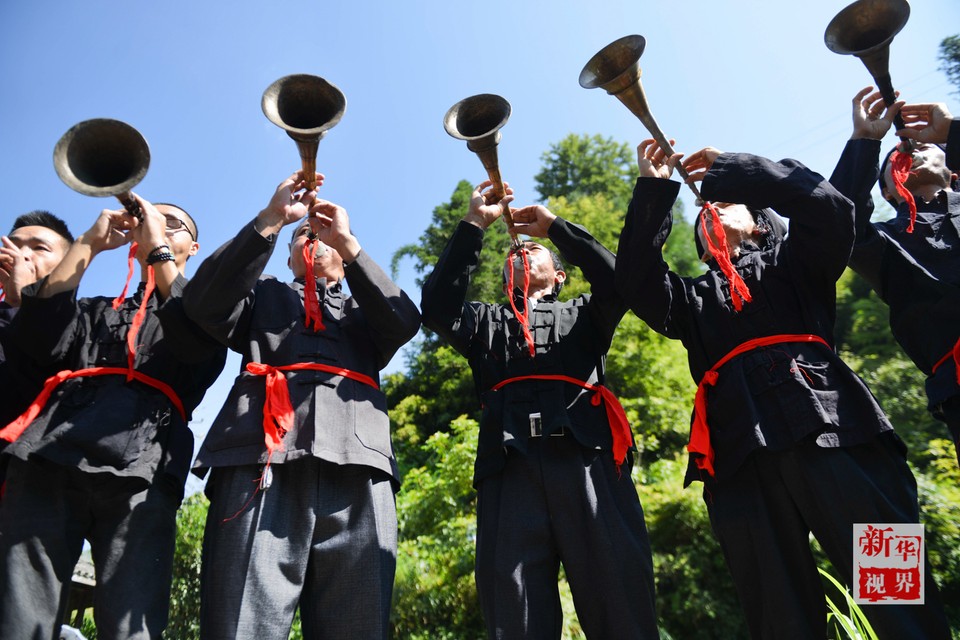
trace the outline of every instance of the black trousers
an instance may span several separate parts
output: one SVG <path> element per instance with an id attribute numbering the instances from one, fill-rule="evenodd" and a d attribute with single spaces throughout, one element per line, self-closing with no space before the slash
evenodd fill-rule
<path id="1" fill-rule="evenodd" d="M 510 450 L 504 470 L 483 480 L 478 487 L 478 531 L 475 579 L 489 639 L 532 638 L 542 640 L 561 637 L 562 615 L 558 587 L 559 564 L 564 567 L 581 627 L 589 638 L 615 638 L 619 640 L 649 640 L 659 638 L 656 621 L 652 557 L 641 505 L 626 464 L 618 471 L 609 452 L 583 448 L 571 436 L 530 439 L 526 454 Z"/>
<path id="2" fill-rule="evenodd" d="M 57 464 L 10 459 L 5 496 L 0 505 L 0 640 L 13 640 L 58 638 L 73 569 L 82 551 L 84 538 L 90 542 L 97 580 L 94 601 L 94 616 L 100 638 L 159 638 L 167 623 L 176 531 L 176 515 L 181 499 L 180 492 L 164 482 L 146 486 L 142 480 L 123 478 L 107 474 L 89 474 Z"/>
<path id="3" fill-rule="evenodd" d="M 718 482 L 709 481 L 704 492 L 711 522 L 734 580 L 752 637 L 805 640 L 825 637 L 827 611 L 822 583 L 811 551 L 809 537 L 812 532 L 845 584 L 852 585 L 854 523 L 916 523 L 920 520 L 915 481 L 891 433 L 859 446 L 823 449 L 810 439 L 782 452 L 758 451 L 751 455 L 734 477 Z M 934 580 L 926 565 L 924 605 L 891 604 L 861 605 L 879 638 L 886 640 L 950 640 L 950 631 Z"/>

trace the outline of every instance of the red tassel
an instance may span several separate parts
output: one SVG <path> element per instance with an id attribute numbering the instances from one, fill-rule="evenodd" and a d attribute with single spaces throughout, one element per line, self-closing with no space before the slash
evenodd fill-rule
<path id="1" fill-rule="evenodd" d="M 911 172 L 912 164 L 912 158 L 911 154 L 902 152 L 896 148 L 890 157 L 891 177 L 895 187 L 900 196 L 907 202 L 909 208 L 910 220 L 907 229 L 907 233 L 913 233 L 917 213 L 917 209 L 915 199 L 912 193 L 906 188 L 904 184 Z"/>
<path id="2" fill-rule="evenodd" d="M 146 316 L 148 302 L 155 288 L 155 275 L 153 265 L 147 266 L 147 282 L 141 302 L 135 314 L 126 338 L 127 347 L 128 367 L 129 372 L 127 377 L 128 381 L 132 379 L 136 352 L 136 338 Z"/>
<path id="3" fill-rule="evenodd" d="M 709 202 L 705 202 L 699 215 L 703 235 L 707 243 L 708 249 L 729 282 L 732 303 L 736 311 L 740 311 L 744 302 L 752 302 L 752 297 L 746 284 L 736 271 L 731 261 L 729 249 L 718 212 L 715 206 Z M 708 212 L 711 216 L 711 221 L 714 229 L 718 230 L 717 236 L 718 244 L 714 244 L 712 237 L 708 231 L 704 214 Z"/>
<path id="4" fill-rule="evenodd" d="M 316 277 L 314 271 L 314 249 L 318 240 L 312 238 L 304 244 L 302 252 L 306 268 L 304 291 L 304 303 L 306 315 L 305 325 L 314 331 L 324 331 L 325 327 L 322 320 L 322 314 L 316 289 Z"/>
<path id="5" fill-rule="evenodd" d="M 119 296 L 113 300 L 112 306 L 114 310 L 118 310 L 125 300 L 134 271 L 135 256 L 137 251 L 138 244 L 132 241 L 128 255 L 128 272 L 123 290 Z"/>
<path id="6" fill-rule="evenodd" d="M 529 291 L 530 273 L 528 259 L 525 251 L 521 248 L 517 250 L 520 253 L 524 270 L 524 277 L 522 293 L 523 297 L 523 312 L 520 313 L 515 303 L 513 294 L 514 286 L 514 271 L 512 261 L 512 257 L 509 271 L 508 292 L 508 297 L 512 311 L 520 324 L 531 358 L 535 357 L 535 344 L 529 326 L 529 311 L 527 298 Z"/>

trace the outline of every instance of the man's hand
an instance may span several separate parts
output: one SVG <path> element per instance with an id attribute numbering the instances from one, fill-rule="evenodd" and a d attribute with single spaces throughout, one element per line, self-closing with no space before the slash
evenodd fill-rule
<path id="1" fill-rule="evenodd" d="M 0 284 L 5 294 L 4 301 L 15 307 L 20 306 L 20 292 L 22 288 L 35 281 L 35 272 L 26 261 L 19 247 L 6 236 L 1 236 L 0 241 Z"/>
<path id="2" fill-rule="evenodd" d="M 156 209 L 153 204 L 137 195 L 132 195 L 140 205 L 142 216 L 137 225 L 131 232 L 132 237 L 138 244 L 137 258 L 143 262 L 157 246 L 167 245 L 166 226 L 166 220 L 163 214 Z"/>
<path id="3" fill-rule="evenodd" d="M 326 200 L 316 199 L 310 207 L 310 217 L 309 221 L 312 230 L 321 242 L 337 251 L 346 263 L 355 260 L 361 248 L 357 238 L 351 234 L 347 211 L 342 207 Z"/>
<path id="4" fill-rule="evenodd" d="M 262 236 L 267 237 L 278 232 L 283 226 L 298 221 L 308 214 L 309 210 L 316 196 L 316 190 L 306 190 L 306 182 L 302 170 L 298 170 L 279 185 L 268 204 L 257 216 L 256 226 L 257 230 Z M 316 173 L 317 189 L 323 184 L 324 178 L 322 174 Z"/>
<path id="5" fill-rule="evenodd" d="M 904 105 L 904 101 L 897 101 L 891 106 L 887 107 L 879 91 L 873 91 L 873 86 L 868 86 L 857 93 L 852 101 L 853 132 L 850 139 L 865 139 L 882 140 L 892 125 L 894 119 Z"/>
<path id="6" fill-rule="evenodd" d="M 922 104 L 909 104 L 902 107 L 900 111 L 906 127 L 896 132 L 898 136 L 910 138 L 923 143 L 941 144 L 946 143 L 953 118 L 944 103 L 926 103 Z"/>
<path id="7" fill-rule="evenodd" d="M 469 206 L 468 213 L 464 216 L 463 220 L 482 229 L 486 229 L 507 210 L 509 203 L 513 201 L 513 191 L 508 184 L 504 184 L 506 194 L 498 202 L 491 188 L 493 183 L 489 180 L 482 182 L 474 189 Z"/>
<path id="8" fill-rule="evenodd" d="M 115 249 L 128 244 L 132 239 L 131 231 L 138 225 L 138 220 L 129 214 L 125 209 L 115 210 L 103 209 L 92 226 L 77 239 L 77 244 L 88 247 L 92 254 Z"/>
<path id="9" fill-rule="evenodd" d="M 637 148 L 637 156 L 640 176 L 656 178 L 669 179 L 681 158 L 683 154 L 676 153 L 667 158 L 665 151 L 652 139 L 644 139 Z M 670 146 L 674 145 L 677 141 L 670 139 Z"/>
<path id="10" fill-rule="evenodd" d="M 556 218 L 556 215 L 551 212 L 545 207 L 541 205 L 529 205 L 515 209 L 511 209 L 511 213 L 514 223 L 514 227 L 517 233 L 539 238 L 546 238 L 548 235 L 548 230 Z"/>
<path id="11" fill-rule="evenodd" d="M 711 147 L 707 147 L 695 153 L 682 162 L 682 166 L 688 173 L 687 183 L 692 183 L 702 181 L 707 172 L 711 169 L 714 162 L 723 152 L 718 149 Z"/>

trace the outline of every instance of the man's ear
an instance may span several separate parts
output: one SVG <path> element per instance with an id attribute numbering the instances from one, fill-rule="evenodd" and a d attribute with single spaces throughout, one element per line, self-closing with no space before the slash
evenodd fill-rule
<path id="1" fill-rule="evenodd" d="M 200 247 L 199 243 L 195 242 L 194 241 L 191 245 L 190 249 L 188 252 L 188 256 L 192 256 L 196 255 L 199 251 Z"/>
<path id="2" fill-rule="evenodd" d="M 561 284 L 566 281 L 564 280 L 566 279 L 566 275 L 564 271 L 561 270 L 556 272 L 555 279 L 556 284 Z"/>

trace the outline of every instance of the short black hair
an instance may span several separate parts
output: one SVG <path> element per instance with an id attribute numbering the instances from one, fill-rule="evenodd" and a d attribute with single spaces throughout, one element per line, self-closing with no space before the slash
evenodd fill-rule
<path id="1" fill-rule="evenodd" d="M 69 244 L 74 243 L 74 238 L 63 220 L 46 210 L 34 210 L 16 218 L 11 229 L 11 233 L 18 228 L 29 226 L 40 226 L 50 229 L 62 237 Z"/>
<path id="2" fill-rule="evenodd" d="M 175 208 L 181 211 L 185 215 L 187 223 L 193 233 L 193 237 L 195 242 L 199 240 L 199 235 L 196 222 L 190 214 L 181 206 L 173 203 L 165 202 L 159 202 L 157 203 L 153 203 L 155 207 L 158 206 L 166 206 Z"/>

